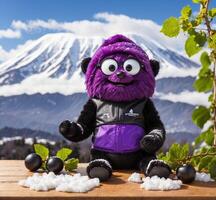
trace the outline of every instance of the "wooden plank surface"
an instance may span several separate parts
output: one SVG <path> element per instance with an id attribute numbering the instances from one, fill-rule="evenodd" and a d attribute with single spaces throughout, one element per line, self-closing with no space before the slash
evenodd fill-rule
<path id="1" fill-rule="evenodd" d="M 12 160 L 10 161 L 0 161 L 0 200 L 4 199 L 8 200 L 12 199 L 29 200 L 34 199 L 47 200 L 56 199 L 54 200 L 75 199 L 79 200 L 84 199 L 89 199 L 93 200 L 100 199 L 116 199 L 131 199 L 162 200 L 173 199 L 177 200 L 181 199 L 188 200 L 192 199 L 201 200 L 216 199 L 216 183 L 205 183 L 195 182 L 190 185 L 183 185 L 182 189 L 174 191 L 147 191 L 139 187 L 139 184 L 126 182 L 132 171 L 122 171 L 114 172 L 113 176 L 107 183 L 102 183 L 100 187 L 86 193 L 68 193 L 58 192 L 53 190 L 46 192 L 40 192 L 32 191 L 27 188 L 23 188 L 17 184 L 18 181 L 25 178 L 32 174 L 25 169 L 23 161 L 16 161 Z M 85 170 L 86 164 L 80 164 L 78 171 L 85 175 Z"/>

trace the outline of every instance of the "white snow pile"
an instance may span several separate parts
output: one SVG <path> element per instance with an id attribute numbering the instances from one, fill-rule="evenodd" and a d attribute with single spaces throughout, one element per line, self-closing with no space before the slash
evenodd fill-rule
<path id="1" fill-rule="evenodd" d="M 95 178 L 91 179 L 87 176 L 82 176 L 82 175 L 78 173 L 74 175 L 63 175 L 65 174 L 56 175 L 52 172 L 47 173 L 43 173 L 41 176 L 39 173 L 35 173 L 31 176 L 26 179 L 22 180 L 20 180 L 18 184 L 24 187 L 28 187 L 32 190 L 41 191 L 47 191 L 53 189 L 57 191 L 64 192 L 86 192 L 100 185 L 100 182 L 98 178 Z"/>
<path id="2" fill-rule="evenodd" d="M 140 187 L 145 189 L 148 190 L 176 190 L 181 188 L 182 182 L 183 181 L 177 180 L 173 180 L 169 178 L 165 179 L 166 178 L 159 178 L 158 176 L 148 177 L 142 179 L 141 175 L 142 174 L 134 172 L 136 173 L 132 173 L 128 179 L 129 182 L 142 183 L 140 186 Z"/>
<path id="3" fill-rule="evenodd" d="M 210 174 L 209 174 L 202 172 L 203 173 L 196 172 L 196 175 L 195 180 L 197 181 L 208 182 L 212 182 L 215 180 L 211 178 Z"/>
<path id="4" fill-rule="evenodd" d="M 139 186 L 147 190 L 176 190 L 181 188 L 182 182 L 183 181 L 177 180 L 173 180 L 169 178 L 165 179 L 166 178 L 161 178 L 157 176 L 152 176 L 154 177 L 149 177 L 143 178 L 143 183 Z"/>
<path id="5" fill-rule="evenodd" d="M 140 173 L 133 172 L 135 173 L 132 173 L 128 179 L 129 182 L 141 183 L 142 182 L 142 178 Z"/>

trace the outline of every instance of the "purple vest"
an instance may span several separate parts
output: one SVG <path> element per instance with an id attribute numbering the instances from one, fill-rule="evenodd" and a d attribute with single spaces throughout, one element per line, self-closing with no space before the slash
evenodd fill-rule
<path id="1" fill-rule="evenodd" d="M 123 102 L 121 103 L 117 102 L 113 102 L 103 101 L 96 99 L 92 99 L 94 103 L 95 103 L 97 107 L 96 122 L 96 128 L 95 133 L 93 139 L 93 144 L 92 148 L 103 151 L 113 153 L 121 153 L 134 152 L 140 150 L 140 141 L 144 135 L 144 122 L 143 111 L 146 100 L 141 100 L 130 102 Z"/>

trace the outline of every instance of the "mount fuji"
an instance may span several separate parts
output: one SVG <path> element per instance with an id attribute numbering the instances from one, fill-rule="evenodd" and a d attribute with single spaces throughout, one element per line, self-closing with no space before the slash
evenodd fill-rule
<path id="1" fill-rule="evenodd" d="M 48 131 L 56 134 L 59 122 L 65 119 L 75 119 L 78 115 L 87 98 L 85 91 L 84 77 L 79 66 L 83 58 L 91 56 L 104 40 L 102 37 L 78 37 L 72 33 L 55 33 L 48 34 L 23 46 L 12 58 L 0 64 L 0 127 L 8 126 L 18 128 L 28 128 Z M 156 90 L 153 99 L 164 123 L 168 132 L 180 140 L 184 140 L 191 135 L 196 136 L 200 131 L 191 121 L 191 113 L 196 105 L 204 105 L 208 104 L 206 96 L 195 92 L 192 86 L 199 69 L 199 65 L 186 57 L 180 52 L 168 46 L 164 46 L 159 40 L 150 40 L 148 36 L 132 34 L 127 34 L 127 36 L 140 45 L 150 57 L 160 61 L 161 68 L 157 79 Z"/>

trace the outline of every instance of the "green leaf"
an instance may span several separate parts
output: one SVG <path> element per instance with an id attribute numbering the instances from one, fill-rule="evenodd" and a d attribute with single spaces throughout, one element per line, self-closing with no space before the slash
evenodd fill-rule
<path id="1" fill-rule="evenodd" d="M 198 77 L 211 77 L 212 73 L 211 69 L 207 68 L 206 68 L 202 66 L 202 67 L 199 72 L 198 75 Z"/>
<path id="2" fill-rule="evenodd" d="M 184 144 L 181 149 L 180 154 L 180 159 L 182 159 L 188 156 L 189 154 L 189 148 L 190 150 L 189 144 Z"/>
<path id="3" fill-rule="evenodd" d="M 194 157 L 190 160 L 192 165 L 194 166 L 198 166 L 199 163 L 201 158 L 199 157 Z"/>
<path id="4" fill-rule="evenodd" d="M 213 18 L 214 17 L 216 16 L 216 8 L 213 8 L 208 11 L 209 16 Z"/>
<path id="5" fill-rule="evenodd" d="M 208 98 L 209 103 L 210 102 L 213 102 L 214 96 L 213 94 L 210 94 Z"/>
<path id="6" fill-rule="evenodd" d="M 165 155 L 163 153 L 159 154 L 159 159 L 163 160 L 164 161 L 174 170 L 182 164 L 180 161 L 178 162 L 175 161 L 178 160 L 184 160 L 185 158 L 189 156 L 189 144 L 186 144 L 182 146 L 180 144 L 176 143 L 175 143 L 171 145 L 168 151 Z"/>
<path id="7" fill-rule="evenodd" d="M 201 0 L 192 0 L 193 2 L 199 4 L 197 3 L 201 3 Z"/>
<path id="8" fill-rule="evenodd" d="M 79 160 L 75 158 L 72 158 L 68 160 L 65 162 L 65 169 L 66 171 L 70 171 L 70 172 L 77 168 L 79 161 Z"/>
<path id="9" fill-rule="evenodd" d="M 200 148 L 200 153 L 207 153 L 209 149 L 210 148 L 208 148 L 205 146 L 204 146 Z"/>
<path id="10" fill-rule="evenodd" d="M 172 160 L 174 160 L 180 157 L 179 154 L 180 156 L 180 144 L 175 143 L 173 144 L 172 145 L 169 150 L 170 158 Z"/>
<path id="11" fill-rule="evenodd" d="M 210 146 L 208 149 L 208 153 L 216 153 L 216 147 L 214 146 Z"/>
<path id="12" fill-rule="evenodd" d="M 211 61 L 207 52 L 205 51 L 201 54 L 200 59 L 200 61 L 202 65 L 204 68 L 208 68 L 211 64 Z"/>
<path id="13" fill-rule="evenodd" d="M 196 43 L 197 43 L 199 47 L 203 47 L 205 44 L 207 40 L 207 38 L 205 32 L 198 32 L 200 33 L 196 32 L 195 34 L 195 38 L 194 39 Z"/>
<path id="14" fill-rule="evenodd" d="M 181 28 L 185 33 L 186 31 L 190 34 L 192 34 L 193 31 L 191 30 L 193 29 L 192 26 L 191 22 L 187 19 L 189 18 L 180 17 L 180 22 Z"/>
<path id="15" fill-rule="evenodd" d="M 158 154 L 157 157 L 158 159 L 162 159 L 164 156 L 165 158 L 165 156 L 164 152 L 162 152 Z"/>
<path id="16" fill-rule="evenodd" d="M 45 161 L 49 155 L 49 149 L 43 145 L 41 144 L 34 144 L 34 149 L 36 154 L 37 154 L 41 157 L 43 161 Z"/>
<path id="17" fill-rule="evenodd" d="M 178 19 L 174 17 L 171 17 L 166 20 L 164 22 L 162 26 L 161 32 L 165 34 L 166 36 L 171 37 L 175 37 L 179 34 L 180 30 L 179 20 Z"/>
<path id="18" fill-rule="evenodd" d="M 199 135 L 199 136 L 195 138 L 195 145 L 199 145 L 201 143 L 205 141 L 206 136 L 206 132 L 207 131 L 203 132 L 200 134 Z"/>
<path id="19" fill-rule="evenodd" d="M 206 131 L 204 132 L 206 132 L 205 139 L 206 144 L 210 145 L 211 147 L 213 145 L 214 137 L 213 129 L 211 128 Z"/>
<path id="20" fill-rule="evenodd" d="M 202 157 L 198 166 L 198 171 L 201 171 L 203 169 L 207 169 L 208 168 L 208 164 L 210 163 L 213 158 L 213 156 L 204 156 L 206 157 Z"/>
<path id="21" fill-rule="evenodd" d="M 213 82 L 212 78 L 204 76 L 199 77 L 196 81 L 195 79 L 195 81 L 193 85 L 193 87 L 197 90 L 195 91 L 202 92 L 209 92 L 207 91 L 212 90 L 213 86 Z"/>
<path id="22" fill-rule="evenodd" d="M 208 166 L 208 169 L 211 176 L 211 178 L 216 179 L 216 158 L 212 159 Z"/>
<path id="23" fill-rule="evenodd" d="M 187 18 L 191 16 L 192 11 L 190 6 L 188 5 L 184 7 L 183 7 L 181 11 L 181 13 L 182 17 Z"/>
<path id="24" fill-rule="evenodd" d="M 204 124 L 210 119 L 210 114 L 209 110 L 205 107 L 204 106 L 200 106 L 196 108 L 195 108 L 192 114 L 192 120 L 194 123 L 195 124 L 200 128 L 203 128 Z"/>
<path id="25" fill-rule="evenodd" d="M 201 49 L 195 40 L 195 36 L 193 35 L 192 35 L 186 40 L 185 45 L 185 50 L 188 56 L 190 57 L 194 55 L 200 51 Z"/>
<path id="26" fill-rule="evenodd" d="M 42 162 L 41 169 L 46 170 L 47 170 L 46 166 L 46 162 Z"/>
<path id="27" fill-rule="evenodd" d="M 65 161 L 72 152 L 72 150 L 68 148 L 64 148 L 60 149 L 57 153 L 56 156 L 62 160 Z"/>
<path id="28" fill-rule="evenodd" d="M 194 28 L 190 28 L 189 30 L 188 28 L 188 34 L 191 35 L 195 35 L 196 33 L 195 29 Z"/>

